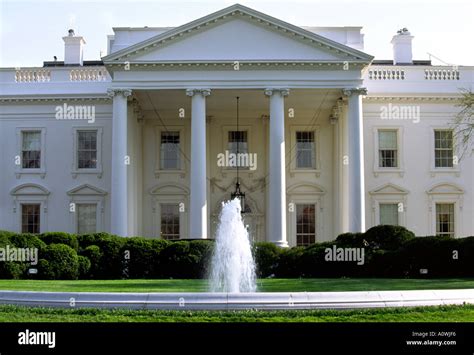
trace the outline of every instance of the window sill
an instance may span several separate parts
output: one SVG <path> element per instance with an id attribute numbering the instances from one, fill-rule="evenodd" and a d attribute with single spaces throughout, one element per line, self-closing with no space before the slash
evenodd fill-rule
<path id="1" fill-rule="evenodd" d="M 302 168 L 294 168 L 290 169 L 290 177 L 294 177 L 295 174 L 306 174 L 310 173 L 311 174 L 315 174 L 316 177 L 319 178 L 321 174 L 321 170 L 317 169 L 313 169 L 309 168 L 308 169 Z"/>
<path id="2" fill-rule="evenodd" d="M 438 174 L 453 174 L 457 177 L 459 177 L 461 172 L 459 168 L 431 168 L 430 172 L 430 176 L 433 177 L 437 176 L 435 175 Z"/>
<path id="3" fill-rule="evenodd" d="M 154 173 L 155 178 L 159 178 L 161 174 L 170 175 L 180 175 L 181 178 L 185 178 L 186 176 L 186 171 L 181 169 L 157 169 L 159 170 L 155 170 Z"/>
<path id="4" fill-rule="evenodd" d="M 38 175 L 43 179 L 45 178 L 46 170 L 44 169 L 20 169 L 15 172 L 15 175 L 17 179 L 21 178 L 21 175 Z"/>
<path id="5" fill-rule="evenodd" d="M 77 178 L 78 175 L 83 174 L 96 174 L 99 179 L 102 178 L 103 172 L 101 169 L 74 169 L 76 170 L 72 170 L 71 174 L 74 179 Z"/>
<path id="6" fill-rule="evenodd" d="M 389 173 L 393 174 L 397 174 L 401 177 L 403 177 L 405 173 L 405 171 L 404 169 L 396 168 L 377 168 L 373 170 L 373 173 L 374 177 L 378 177 L 379 174 L 385 174 Z"/>

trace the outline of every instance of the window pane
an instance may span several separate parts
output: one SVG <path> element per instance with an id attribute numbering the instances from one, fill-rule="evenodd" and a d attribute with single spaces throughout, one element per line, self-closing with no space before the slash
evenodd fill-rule
<path id="1" fill-rule="evenodd" d="M 315 168 L 315 151 L 314 136 L 314 132 L 296 132 L 296 168 Z"/>
<path id="2" fill-rule="evenodd" d="M 228 149 L 229 153 L 233 153 L 236 154 L 237 152 L 242 153 L 248 153 L 248 144 L 247 131 L 229 131 L 228 134 Z"/>
<path id="3" fill-rule="evenodd" d="M 435 145 L 435 167 L 453 167 L 453 134 L 451 130 L 437 130 L 434 135 Z"/>
<path id="4" fill-rule="evenodd" d="M 77 234 L 95 233 L 97 228 L 97 204 L 77 204 Z"/>
<path id="5" fill-rule="evenodd" d="M 436 204 L 436 234 L 440 236 L 454 236 L 454 203 L 447 203 L 445 204 Z"/>
<path id="6" fill-rule="evenodd" d="M 296 223 L 296 230 L 297 246 L 306 246 L 315 243 L 315 204 L 297 204 L 296 207 L 297 218 Z"/>
<path id="7" fill-rule="evenodd" d="M 22 233 L 40 233 L 40 204 L 21 204 L 22 214 L 22 228 L 21 226 Z"/>
<path id="8" fill-rule="evenodd" d="M 22 168 L 29 169 L 37 169 L 41 168 L 41 131 L 23 131 L 22 134 Z"/>
<path id="9" fill-rule="evenodd" d="M 161 146 L 160 150 L 161 154 L 161 169 L 180 169 L 180 139 L 179 132 L 161 132 Z"/>
<path id="10" fill-rule="evenodd" d="M 378 133 L 379 155 L 379 167 L 398 167 L 398 162 L 397 155 L 398 157 L 397 134 L 397 130 L 379 130 Z"/>
<path id="11" fill-rule="evenodd" d="M 78 153 L 77 151 L 78 159 L 78 169 L 93 169 L 97 168 L 97 131 L 78 131 L 77 135 L 78 137 Z"/>
<path id="12" fill-rule="evenodd" d="M 163 239 L 174 240 L 179 239 L 180 235 L 180 223 L 179 204 L 161 204 L 161 236 Z"/>
<path id="13" fill-rule="evenodd" d="M 380 204 L 379 206 L 379 210 L 380 224 L 385 225 L 398 225 L 398 204 L 394 203 L 396 204 Z"/>

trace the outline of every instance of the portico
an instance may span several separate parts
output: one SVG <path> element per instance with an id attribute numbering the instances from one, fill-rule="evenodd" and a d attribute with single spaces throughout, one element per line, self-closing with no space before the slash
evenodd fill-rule
<path id="1" fill-rule="evenodd" d="M 216 167 L 216 156 L 232 146 L 232 139 L 238 140 L 258 157 L 259 168 L 255 171 L 242 170 L 242 187 L 249 192 L 249 223 L 255 237 L 282 246 L 296 244 L 295 233 L 297 213 L 310 215 L 317 219 L 317 238 L 346 231 L 360 232 L 365 228 L 365 201 L 361 96 L 366 92 L 361 87 L 363 69 L 373 59 L 366 54 L 241 6 L 237 5 L 121 50 L 104 58 L 104 62 L 112 77 L 113 114 L 112 205 L 112 232 L 122 235 L 142 234 L 156 236 L 158 228 L 154 221 L 158 215 L 146 216 L 148 210 L 159 211 L 162 201 L 173 201 L 180 206 L 180 237 L 195 239 L 211 238 L 219 202 L 228 199 L 235 180 L 235 169 Z M 180 162 L 171 169 L 164 168 L 157 157 L 159 144 L 170 144 L 165 132 L 173 132 Z M 243 128 L 237 132 L 235 128 L 235 96 L 241 97 Z M 130 209 L 141 209 L 144 215 L 140 221 L 130 219 Z M 143 194 L 137 199 L 130 191 L 131 187 L 143 183 Z M 310 160 L 302 165 L 297 161 L 301 153 Z M 181 198 L 173 200 L 170 191 L 178 189 Z M 158 162 L 153 172 L 147 168 L 149 161 Z M 127 127 L 143 138 L 133 139 Z M 284 53 L 278 49 L 283 41 L 287 46 Z M 149 129 L 160 134 L 148 137 Z M 138 156 L 145 163 L 139 169 Z M 130 157 L 130 150 L 141 153 Z M 141 225 L 149 225 L 144 230 L 136 229 Z"/>

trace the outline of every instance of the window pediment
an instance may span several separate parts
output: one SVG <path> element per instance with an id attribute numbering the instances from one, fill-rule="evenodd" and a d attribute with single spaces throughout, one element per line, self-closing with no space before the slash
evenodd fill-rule
<path id="1" fill-rule="evenodd" d="M 83 184 L 68 191 L 67 194 L 70 196 L 74 196 L 89 195 L 87 196 L 94 195 L 98 195 L 102 196 L 107 195 L 107 191 L 101 189 L 93 186 L 89 184 Z"/>
<path id="2" fill-rule="evenodd" d="M 28 195 L 33 196 L 31 195 L 42 196 L 46 196 L 50 194 L 49 190 L 43 186 L 36 184 L 31 183 L 27 183 L 18 186 L 11 190 L 10 194 L 14 196 L 24 195 Z"/>

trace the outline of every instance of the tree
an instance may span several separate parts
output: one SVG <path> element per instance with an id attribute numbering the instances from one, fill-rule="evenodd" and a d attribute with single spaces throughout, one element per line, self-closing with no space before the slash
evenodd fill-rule
<path id="1" fill-rule="evenodd" d="M 460 101 L 455 107 L 460 107 L 460 111 L 455 116 L 453 120 L 453 132 L 456 144 L 456 149 L 458 152 L 459 161 L 466 153 L 470 153 L 474 147 L 474 94 L 471 89 L 461 89 L 461 93 L 462 97 Z"/>

